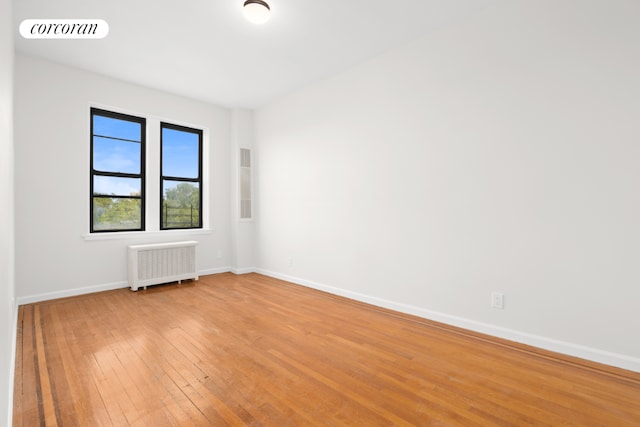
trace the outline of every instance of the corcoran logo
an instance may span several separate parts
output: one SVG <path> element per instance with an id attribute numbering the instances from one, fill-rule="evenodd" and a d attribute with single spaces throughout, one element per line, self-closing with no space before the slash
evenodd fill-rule
<path id="1" fill-rule="evenodd" d="M 31 39 L 100 39 L 106 37 L 109 31 L 109 27 L 106 21 L 99 19 L 26 19 L 20 25 L 19 29 L 20 33 L 24 38 Z"/>

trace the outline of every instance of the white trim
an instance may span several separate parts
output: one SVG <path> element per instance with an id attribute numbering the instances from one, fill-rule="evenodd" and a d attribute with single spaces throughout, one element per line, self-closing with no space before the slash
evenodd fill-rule
<path id="1" fill-rule="evenodd" d="M 239 275 L 252 273 L 256 272 L 256 269 L 253 267 L 249 267 L 239 268 L 231 267 L 230 270 L 233 274 Z"/>
<path id="2" fill-rule="evenodd" d="M 156 185 L 159 181 L 159 175 L 155 178 L 147 179 L 145 183 L 145 198 L 146 208 L 145 213 L 146 231 L 106 233 L 90 233 L 90 205 L 91 201 L 90 192 L 90 144 L 85 144 L 87 164 L 85 176 L 85 193 L 88 197 L 85 210 L 86 233 L 82 236 L 86 240 L 102 240 L 123 238 L 119 235 L 126 234 L 132 237 L 155 237 L 168 231 L 194 232 L 195 235 L 199 231 L 206 233 L 209 232 L 211 207 L 209 194 L 210 172 L 211 165 L 210 158 L 210 130 L 208 126 L 152 114 L 147 114 L 125 108 L 116 107 L 98 102 L 88 101 L 89 120 L 85 120 L 85 134 L 90 137 L 91 121 L 90 108 L 95 108 L 122 114 L 143 118 L 148 122 L 145 128 L 145 135 L 147 154 L 144 160 L 147 177 L 152 166 L 158 166 L 157 171 L 159 173 L 159 157 L 149 155 L 150 151 L 159 153 L 160 147 L 160 123 L 164 122 L 181 126 L 202 130 L 202 200 L 202 223 L 203 229 L 183 230 L 160 230 L 159 217 L 159 208 L 160 204 L 159 195 L 160 190 Z M 155 139 L 151 137 L 152 133 Z"/>
<path id="3" fill-rule="evenodd" d="M 12 302 L 13 317 L 12 338 L 11 344 L 12 346 L 11 351 L 10 368 L 8 401 L 9 405 L 8 410 L 8 426 L 12 426 L 13 414 L 14 390 L 16 357 L 17 343 L 18 313 L 18 308 L 15 297 Z"/>
<path id="4" fill-rule="evenodd" d="M 228 267 L 223 267 L 213 268 L 201 270 L 199 272 L 199 276 L 211 275 L 216 274 L 226 273 L 231 271 L 231 268 L 227 266 Z"/>
<path id="5" fill-rule="evenodd" d="M 407 304 L 400 303 L 355 292 L 259 268 L 247 268 L 219 267 L 199 271 L 200 276 L 230 272 L 237 274 L 245 274 L 255 272 L 268 276 L 366 303 L 473 331 L 563 354 L 633 371 L 640 372 L 640 359 L 625 355 L 615 353 L 515 330 L 442 313 Z M 18 305 L 22 305 L 54 299 L 75 296 L 90 293 L 123 288 L 128 288 L 128 282 L 119 282 L 34 295 L 16 298 Z M 16 308 L 14 334 L 17 329 L 17 310 Z"/>
<path id="6" fill-rule="evenodd" d="M 98 285 L 51 292 L 20 297 L 17 298 L 17 305 L 23 305 L 56 299 L 77 296 L 92 293 L 118 289 L 125 288 L 129 288 L 129 283 L 125 281 Z M 231 267 L 221 267 L 217 268 L 199 270 L 198 273 L 199 276 L 224 273 L 232 271 Z"/>
<path id="7" fill-rule="evenodd" d="M 107 240 L 114 240 L 119 239 L 123 240 L 132 239 L 151 238 L 156 239 L 160 237 L 174 238 L 186 235 L 202 235 L 213 234 L 213 230 L 209 229 L 182 229 L 178 230 L 147 231 L 117 232 L 111 232 L 86 234 L 82 236 L 84 240 L 88 241 Z"/>
<path id="8" fill-rule="evenodd" d="M 125 288 L 129 288 L 129 283 L 125 281 L 98 285 L 51 292 L 20 297 L 17 300 L 18 305 L 23 305 L 45 301 L 62 298 L 77 296 L 92 293 Z M 221 267 L 218 268 L 199 270 L 199 276 L 231 272 L 231 267 Z"/>
<path id="9" fill-rule="evenodd" d="M 130 287 L 127 281 L 123 281 L 121 282 L 117 282 L 80 288 L 77 288 L 59 291 L 50 292 L 28 296 L 18 297 L 17 301 L 19 305 L 24 305 L 44 301 L 75 296 L 92 293 Z"/>
<path id="10" fill-rule="evenodd" d="M 497 337 L 551 351 L 637 372 L 640 372 L 640 358 L 610 352 L 581 345 L 532 334 L 442 313 L 407 304 L 400 303 L 347 290 L 263 269 L 256 269 L 255 272 L 268 276 L 355 300 L 362 302 L 435 321 L 461 328 Z"/>

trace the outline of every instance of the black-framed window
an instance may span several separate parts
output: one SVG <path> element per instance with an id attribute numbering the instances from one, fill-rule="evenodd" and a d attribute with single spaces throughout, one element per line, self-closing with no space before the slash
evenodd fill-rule
<path id="1" fill-rule="evenodd" d="M 202 151 L 203 131 L 187 127 L 161 122 L 161 158 L 160 197 L 161 201 L 160 212 L 160 226 L 161 230 L 174 229 L 202 228 Z"/>
<path id="2" fill-rule="evenodd" d="M 145 181 L 145 149 L 146 119 L 96 108 L 91 108 L 90 210 L 90 232 L 139 231 L 145 230 L 145 199 L 144 195 Z"/>

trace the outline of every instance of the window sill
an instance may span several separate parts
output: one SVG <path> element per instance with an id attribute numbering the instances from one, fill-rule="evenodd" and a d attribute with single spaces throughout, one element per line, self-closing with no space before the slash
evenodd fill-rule
<path id="1" fill-rule="evenodd" d="M 111 240 L 125 240 L 151 238 L 154 239 L 161 237 L 173 238 L 188 235 L 205 235 L 212 234 L 214 230 L 208 229 L 182 229 L 178 230 L 162 230 L 152 231 L 110 232 L 86 234 L 81 237 L 86 241 Z"/>

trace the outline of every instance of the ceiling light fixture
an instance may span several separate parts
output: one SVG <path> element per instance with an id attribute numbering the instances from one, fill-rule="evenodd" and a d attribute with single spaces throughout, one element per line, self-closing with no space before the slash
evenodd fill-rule
<path id="1" fill-rule="evenodd" d="M 244 5 L 243 11 L 247 20 L 255 24 L 263 24 L 269 20 L 270 16 L 270 7 L 265 1 L 261 0 L 245 0 Z"/>

